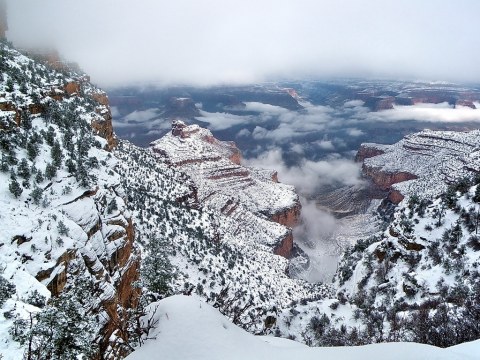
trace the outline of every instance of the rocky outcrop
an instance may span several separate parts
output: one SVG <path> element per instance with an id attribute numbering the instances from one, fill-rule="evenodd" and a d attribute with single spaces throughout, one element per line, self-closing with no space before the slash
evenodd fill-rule
<path id="1" fill-rule="evenodd" d="M 301 211 L 301 207 L 300 203 L 295 203 L 292 207 L 281 210 L 272 215 L 272 220 L 287 227 L 292 228 L 298 225 L 300 217 Z"/>
<path id="2" fill-rule="evenodd" d="M 276 178 L 275 173 L 243 167 L 241 163 L 241 154 L 235 143 L 220 141 L 212 136 L 211 132 L 196 125 L 187 125 L 181 121 L 173 121 L 172 126 L 172 131 L 163 138 L 151 143 L 152 150 L 163 159 L 191 177 L 195 184 L 199 203 L 205 207 L 214 209 L 224 215 L 237 221 L 237 228 L 230 228 L 226 232 L 236 232 L 243 231 L 251 234 L 252 239 L 271 247 L 274 252 L 286 257 L 290 255 L 293 245 L 291 228 L 297 224 L 300 212 L 300 205 L 298 197 L 291 186 L 278 183 Z"/>
<path id="3" fill-rule="evenodd" d="M 71 81 L 66 84 L 65 83 L 64 89 L 66 93 L 70 96 L 77 94 L 80 92 L 80 86 L 79 82 L 75 81 Z"/>
<path id="4" fill-rule="evenodd" d="M 274 249 L 274 254 L 287 258 L 290 258 L 293 248 L 293 235 L 291 231 L 289 231 L 286 235 L 278 244 Z"/>
<path id="5" fill-rule="evenodd" d="M 370 167 L 364 164 L 362 168 L 363 174 L 371 179 L 380 189 L 385 190 L 389 190 L 393 184 L 399 183 L 405 181 L 416 179 L 418 178 L 417 176 L 408 172 L 401 171 L 395 172 L 386 172 L 379 168 L 374 167 Z"/>
<path id="6" fill-rule="evenodd" d="M 371 97 L 366 99 L 365 101 L 365 105 L 373 111 L 379 111 L 384 110 L 393 109 L 393 105 L 395 104 L 395 97 L 391 96 L 381 96 L 379 97 Z"/>
<path id="7" fill-rule="evenodd" d="M 456 101 L 455 106 L 456 107 L 461 106 L 465 107 L 469 107 L 473 109 L 477 109 L 473 101 L 464 99 L 460 99 Z"/>
<path id="8" fill-rule="evenodd" d="M 112 150 L 116 146 L 118 142 L 116 138 L 115 134 L 113 130 L 112 119 L 111 111 L 109 107 L 103 106 L 96 109 L 97 113 L 102 116 L 92 121 L 91 125 L 96 134 L 106 139 L 107 141 L 107 150 Z"/>
<path id="9" fill-rule="evenodd" d="M 112 150 L 117 144 L 117 140 L 113 130 L 111 110 L 110 109 L 107 96 L 105 92 L 99 90 L 89 91 L 89 96 L 97 103 L 96 112 L 99 116 L 91 120 L 91 125 L 96 134 L 107 140 L 107 150 Z M 67 82 L 62 88 L 56 87 L 45 90 L 46 96 L 56 101 L 62 101 L 66 98 L 79 95 L 82 90 L 82 86 L 88 82 L 89 78 L 85 76 L 80 76 L 74 80 Z M 17 107 L 12 101 L 2 101 L 0 104 L 0 111 L 10 112 L 14 113 L 14 119 L 17 126 L 21 125 L 22 112 L 27 111 L 31 114 L 43 114 L 46 110 L 46 106 L 41 103 L 29 104 L 23 107 Z M 0 124 L 0 127 L 6 128 L 6 125 Z"/>
<path id="10" fill-rule="evenodd" d="M 480 141 L 480 131 L 476 130 L 468 132 L 434 131 L 426 130 L 419 133 L 409 135 L 397 143 L 392 145 L 366 144 L 362 145 L 356 157 L 357 161 L 363 161 L 362 173 L 378 187 L 383 190 L 389 191 L 388 198 L 394 203 L 398 203 L 408 196 L 414 195 L 434 197 L 442 193 L 451 182 L 480 170 L 480 151 L 477 145 Z"/>
<path id="11" fill-rule="evenodd" d="M 373 147 L 367 145 L 369 144 L 362 144 L 355 157 L 355 161 L 358 162 L 362 162 L 366 159 L 372 157 L 384 154 L 384 151 L 380 149 Z"/>
<path id="12" fill-rule="evenodd" d="M 200 112 L 197 108 L 194 101 L 190 98 L 186 97 L 172 97 L 166 102 L 165 110 L 162 116 L 169 119 L 191 119 L 201 116 Z"/>

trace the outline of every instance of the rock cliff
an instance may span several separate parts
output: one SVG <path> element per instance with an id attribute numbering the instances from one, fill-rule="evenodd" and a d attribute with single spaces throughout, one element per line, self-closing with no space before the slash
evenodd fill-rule
<path id="1" fill-rule="evenodd" d="M 290 255 L 293 245 L 291 228 L 297 224 L 300 213 L 300 203 L 293 187 L 278 183 L 274 174 L 262 170 L 246 168 L 240 165 L 241 157 L 240 152 L 233 142 L 225 142 L 215 139 L 211 132 L 196 125 L 188 126 L 180 121 L 173 121 L 172 132 L 151 144 L 152 148 L 160 157 L 191 177 L 197 187 L 199 202 L 204 206 L 216 209 L 226 216 L 237 219 L 240 228 L 231 230 L 237 232 L 243 231 L 249 233 L 252 239 L 269 246 L 278 254 L 286 257 Z"/>
<path id="2" fill-rule="evenodd" d="M 100 328 L 96 340 L 103 358 L 117 357 L 125 353 L 128 334 L 123 331 L 127 326 L 129 309 L 135 308 L 140 293 L 134 285 L 139 275 L 140 255 L 136 245 L 133 221 L 125 205 L 126 197 L 120 183 L 120 175 L 114 170 L 115 160 L 109 150 L 113 148 L 116 140 L 113 132 L 110 111 L 105 93 L 90 84 L 86 76 L 72 72 L 60 73 L 42 63 L 37 62 L 2 44 L 3 68 L 5 82 L 0 85 L 0 115 L 3 130 L 0 134 L 3 146 L 0 197 L 1 208 L 10 210 L 0 213 L 5 229 L 0 236 L 1 247 L 0 262 L 6 266 L 1 268 L 18 285 L 17 300 L 11 304 L 19 317 L 25 309 L 33 310 L 23 300 L 35 290 L 46 297 L 57 297 L 81 278 L 93 285 L 92 293 L 84 293 Z M 15 76 L 16 72 L 29 68 L 20 79 Z M 22 185 L 13 186 L 17 172 Z M 7 165 L 4 160 L 8 150 L 10 160 Z M 27 284 L 22 283 L 22 279 L 29 279 Z"/>
<path id="3" fill-rule="evenodd" d="M 448 184 L 455 180 L 480 170 L 480 153 L 477 145 L 480 140 L 480 132 L 476 130 L 467 132 L 435 131 L 425 130 L 419 133 L 409 135 L 394 145 L 363 144 L 357 154 L 356 161 L 363 161 L 363 174 L 382 190 L 388 190 L 390 200 L 395 203 L 400 202 L 406 196 L 416 195 L 421 196 L 436 196 L 445 190 Z"/>

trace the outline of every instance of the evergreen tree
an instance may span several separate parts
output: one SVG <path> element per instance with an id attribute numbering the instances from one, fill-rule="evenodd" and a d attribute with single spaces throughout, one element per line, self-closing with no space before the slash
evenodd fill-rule
<path id="1" fill-rule="evenodd" d="M 168 257 L 170 246 L 165 238 L 159 237 L 152 237 L 149 242 L 148 249 L 148 253 L 142 265 L 141 272 L 142 279 L 147 289 L 158 296 L 166 296 L 170 294 L 170 283 L 173 278 L 173 274 L 174 268 Z"/>
<path id="2" fill-rule="evenodd" d="M 26 130 L 30 130 L 32 127 L 32 121 L 30 117 L 30 115 L 27 111 L 23 111 L 21 114 L 21 123 L 22 127 Z"/>
<path id="3" fill-rule="evenodd" d="M 68 158 L 65 162 L 66 168 L 67 166 L 67 171 L 71 174 L 75 173 L 76 171 L 76 167 L 74 161 L 70 158 Z"/>
<path id="4" fill-rule="evenodd" d="M 80 358 L 93 358 L 97 352 L 97 346 L 95 345 L 94 338 L 97 331 L 97 320 L 91 315 L 90 315 L 82 302 L 81 297 L 85 296 L 84 290 L 80 285 L 79 289 L 62 292 L 57 298 L 53 298 L 51 302 L 37 315 L 37 321 L 30 330 L 27 336 L 27 340 L 30 346 L 27 347 L 25 358 L 32 359 L 69 360 Z"/>
<path id="5" fill-rule="evenodd" d="M 23 190 L 23 189 L 18 182 L 14 173 L 12 171 L 9 187 L 9 191 L 13 194 L 15 198 L 17 198 L 22 194 Z"/>
<path id="6" fill-rule="evenodd" d="M 14 90 L 14 84 L 12 79 L 10 78 L 9 78 L 6 83 L 6 88 L 7 92 L 13 92 Z"/>
<path id="7" fill-rule="evenodd" d="M 16 289 L 15 285 L 11 283 L 7 280 L 1 275 L 0 276 L 0 307 L 3 306 L 4 302 L 8 299 L 14 294 L 15 294 L 15 289 Z"/>
<path id="8" fill-rule="evenodd" d="M 35 187 L 30 194 L 31 198 L 32 198 L 33 202 L 35 205 L 39 205 L 40 201 L 41 200 L 43 191 L 37 186 L 35 186 Z"/>
<path id="9" fill-rule="evenodd" d="M 41 170 L 37 170 L 37 173 L 35 177 L 35 182 L 38 184 L 42 183 L 44 181 L 44 177 Z"/>
<path id="10" fill-rule="evenodd" d="M 57 168 L 53 165 L 49 163 L 48 163 L 45 170 L 45 174 L 46 178 L 50 180 L 54 177 L 55 177 L 57 172 Z"/>
<path id="11" fill-rule="evenodd" d="M 58 224 L 57 229 L 60 235 L 68 236 L 69 232 L 69 230 L 67 226 L 60 220 Z"/>
<path id="12" fill-rule="evenodd" d="M 51 126 L 49 126 L 46 133 L 45 134 L 45 139 L 46 143 L 50 146 L 52 146 L 54 145 L 55 137 L 55 131 L 53 127 Z"/>
<path id="13" fill-rule="evenodd" d="M 17 171 L 19 176 L 24 179 L 29 179 L 30 175 L 30 170 L 29 165 L 26 159 L 24 158 L 23 158 L 18 166 L 18 170 Z"/>
<path id="14" fill-rule="evenodd" d="M 32 161 L 37 157 L 39 153 L 39 149 L 37 144 L 35 142 L 31 141 L 30 140 L 27 144 L 27 154 L 30 160 Z"/>
<path id="15" fill-rule="evenodd" d="M 88 172 L 86 168 L 82 162 L 80 162 L 79 164 L 78 162 L 76 177 L 82 187 L 88 187 L 89 185 L 89 176 Z"/>
<path id="16" fill-rule="evenodd" d="M 476 188 L 475 193 L 473 197 L 473 201 L 474 201 L 478 203 L 480 203 L 480 184 L 478 184 Z"/>
<path id="17" fill-rule="evenodd" d="M 66 129 L 63 136 L 63 144 L 65 148 L 66 149 L 72 154 L 74 150 L 73 136 L 73 132 L 69 129 L 71 128 L 66 128 Z"/>
<path id="18" fill-rule="evenodd" d="M 51 149 L 51 154 L 53 165 L 58 168 L 61 166 L 62 156 L 62 151 L 59 142 L 55 140 L 54 143 L 53 147 Z"/>
<path id="19" fill-rule="evenodd" d="M 9 165 L 6 159 L 6 158 L 2 152 L 2 156 L 0 162 L 0 171 L 4 172 L 8 172 L 9 168 Z"/>

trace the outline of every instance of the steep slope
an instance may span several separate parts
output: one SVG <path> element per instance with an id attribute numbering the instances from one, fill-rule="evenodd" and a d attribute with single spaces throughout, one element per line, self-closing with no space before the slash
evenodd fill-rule
<path id="1" fill-rule="evenodd" d="M 136 226 L 139 241 L 147 255 L 152 242 L 162 238 L 165 242 L 165 251 L 169 252 L 171 260 L 176 268 L 176 275 L 172 285 L 172 292 L 195 293 L 204 298 L 241 326 L 255 333 L 269 332 L 272 325 L 264 320 L 275 321 L 278 311 L 294 301 L 299 301 L 303 298 L 323 298 L 332 294 L 331 287 L 320 284 L 315 285 L 291 278 L 287 275 L 288 261 L 282 257 L 273 254 L 271 248 L 249 238 L 250 231 L 231 231 L 243 228 L 245 223 L 222 212 L 216 207 L 205 206 L 201 203 L 195 180 L 177 171 L 176 167 L 161 161 L 156 152 L 149 149 L 141 149 L 121 140 L 114 154 L 122 160 L 118 163 L 117 170 L 125 175 L 121 181 L 128 195 L 127 203 L 133 217 L 137 219 Z M 181 191 L 167 190 L 171 183 L 176 184 Z"/>
<path id="2" fill-rule="evenodd" d="M 52 309 L 66 309 L 72 303 L 88 329 L 81 333 L 87 343 L 71 345 L 80 352 L 88 350 L 92 354 L 102 353 L 105 358 L 124 352 L 123 344 L 129 337 L 120 331 L 127 323 L 126 311 L 137 303 L 138 291 L 132 284 L 138 278 L 139 256 L 134 241 L 134 231 L 130 214 L 126 210 L 119 175 L 114 169 L 116 159 L 108 152 L 115 144 L 106 94 L 92 85 L 85 76 L 68 71 L 58 72 L 21 54 L 6 44 L 0 44 L 2 77 L 0 85 L 0 130 L 1 152 L 0 194 L 2 229 L 0 236 L 1 278 L 17 287 L 1 302 L 0 329 L 2 339 L 8 339 L 0 351 L 6 359 L 21 359 L 26 340 L 35 339 L 30 351 L 39 352 L 46 343 L 52 344 L 51 338 L 44 333 L 33 335 L 42 325 L 41 315 L 32 322 L 32 314 L 47 313 Z M 44 347 L 46 356 L 54 351 Z M 82 287 L 85 293 L 81 294 L 77 290 Z M 56 299 L 46 303 L 51 296 Z M 59 314 L 57 321 L 64 321 Z"/>
<path id="3" fill-rule="evenodd" d="M 389 228 L 379 237 L 360 242 L 345 254 L 338 273 L 339 292 L 355 303 L 364 317 L 370 321 L 372 314 L 387 321 L 390 325 L 377 327 L 375 331 L 398 339 L 419 341 L 440 346 L 447 346 L 476 339 L 480 336 L 478 321 L 480 314 L 480 305 L 478 294 L 480 287 L 478 267 L 480 261 L 478 229 L 480 191 L 477 179 L 469 183 L 464 180 L 450 185 L 447 192 L 440 197 L 432 200 L 421 200 L 417 197 L 410 197 L 409 201 L 400 205 Z"/>
<path id="4" fill-rule="evenodd" d="M 183 122 L 175 121 L 172 127 L 172 132 L 152 143 L 152 149 L 176 168 L 190 176 L 198 190 L 197 196 L 202 206 L 213 209 L 233 219 L 240 226 L 230 229 L 231 235 L 240 236 L 245 239 L 272 247 L 275 253 L 286 257 L 290 256 L 293 245 L 293 240 L 291 229 L 297 223 L 300 212 L 300 205 L 298 197 L 291 186 L 281 184 L 276 181 L 276 174 L 254 169 L 248 169 L 240 165 L 241 154 L 233 142 L 221 142 L 214 138 L 211 132 L 196 125 L 187 126 Z"/>
<path id="5" fill-rule="evenodd" d="M 326 299 L 293 304 L 279 316 L 276 333 L 313 345 L 356 345 L 388 341 L 414 341 L 443 347 L 450 346 L 479 338 L 480 301 L 478 296 L 480 287 L 478 268 L 480 261 L 478 233 L 480 192 L 477 147 L 480 133 L 476 131 L 464 133 L 423 131 L 409 136 L 395 145 L 364 145 L 356 158 L 364 161 L 364 170 L 377 187 L 390 192 L 390 196 L 397 191 L 401 196 L 396 207 L 391 206 L 386 229 L 370 236 L 364 236 L 346 250 L 338 267 L 334 284 L 337 290 L 336 299 Z M 385 203 L 379 207 L 382 212 Z M 341 198 L 338 204 L 343 207 Z"/>

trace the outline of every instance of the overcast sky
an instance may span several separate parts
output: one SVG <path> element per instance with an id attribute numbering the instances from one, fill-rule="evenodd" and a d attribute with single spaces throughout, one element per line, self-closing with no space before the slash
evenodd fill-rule
<path id="1" fill-rule="evenodd" d="M 7 0 L 9 9 L 9 39 L 19 46 L 46 45 L 56 47 L 67 59 L 76 61 L 102 86 L 119 85 L 137 82 L 179 83 L 201 85 L 235 82 L 252 82 L 284 78 L 346 76 L 357 76 L 480 82 L 480 0 L 274 0 L 139 0 L 135 1 L 117 0 Z"/>

